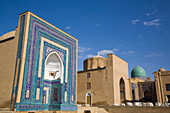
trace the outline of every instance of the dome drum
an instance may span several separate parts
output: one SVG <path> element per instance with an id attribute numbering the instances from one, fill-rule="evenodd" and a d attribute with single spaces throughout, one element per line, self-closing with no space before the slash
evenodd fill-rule
<path id="1" fill-rule="evenodd" d="M 88 70 L 100 68 L 104 68 L 106 65 L 106 58 L 105 58 L 101 56 L 97 55 L 97 56 L 90 58 L 89 58 L 85 60 L 84 61 L 84 70 Z"/>

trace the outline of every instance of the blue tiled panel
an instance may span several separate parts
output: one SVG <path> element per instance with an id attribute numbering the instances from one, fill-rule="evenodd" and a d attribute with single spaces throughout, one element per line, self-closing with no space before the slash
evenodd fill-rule
<path id="1" fill-rule="evenodd" d="M 58 110 L 75 111 L 77 110 L 77 106 L 75 105 L 76 91 L 76 65 L 77 41 L 74 39 L 64 34 L 58 30 L 43 22 L 35 17 L 31 15 L 30 18 L 29 31 L 28 35 L 27 46 L 24 70 L 23 83 L 21 97 L 21 102 L 17 104 L 16 110 L 22 111 L 33 110 Z M 45 38 L 65 47 L 68 48 L 68 54 L 69 52 L 68 59 L 68 81 L 69 82 L 58 85 L 54 85 L 59 83 L 54 83 L 46 81 L 46 83 L 43 79 L 44 76 L 45 60 L 49 53 L 53 52 L 54 51 L 58 53 L 62 53 L 63 54 L 59 54 L 64 64 L 64 71 L 65 73 L 66 61 L 66 51 L 47 42 L 44 42 L 42 68 L 41 72 L 42 72 L 41 78 L 38 78 L 40 50 L 41 41 L 41 37 L 45 37 Z M 48 106 L 42 103 L 42 99 L 44 92 L 43 88 L 44 86 L 49 87 L 53 87 L 58 88 L 58 92 L 59 91 L 64 95 L 57 95 L 62 97 L 59 100 L 64 102 L 57 103 L 53 103 L 49 105 Z M 23 34 L 25 23 L 24 24 L 25 17 L 25 15 L 22 15 L 21 18 L 20 40 L 19 45 L 18 54 L 17 58 L 20 58 L 22 50 L 22 47 L 20 47 L 22 44 Z M 38 102 L 36 99 L 36 89 L 40 87 L 40 99 Z M 67 102 L 62 101 L 65 100 L 64 93 L 65 95 L 65 89 L 67 92 Z M 47 47 L 52 49 L 52 51 L 46 52 Z M 30 93 L 26 97 L 26 92 L 28 89 Z M 71 99 L 72 95 L 74 97 L 73 102 Z M 64 82 L 66 76 L 64 72 Z M 51 99 L 52 97 L 51 93 L 50 93 Z M 23 17 L 24 19 L 22 22 Z"/>

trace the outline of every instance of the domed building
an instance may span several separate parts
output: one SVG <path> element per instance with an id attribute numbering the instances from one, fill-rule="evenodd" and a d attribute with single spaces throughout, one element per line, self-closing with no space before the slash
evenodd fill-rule
<path id="1" fill-rule="evenodd" d="M 161 67 L 158 71 L 158 72 L 162 72 L 167 71 L 165 69 Z"/>
<path id="2" fill-rule="evenodd" d="M 157 71 L 159 72 L 154 72 L 155 81 L 153 81 L 151 77 L 146 78 L 146 73 L 144 69 L 142 67 L 138 66 L 136 66 L 131 72 L 131 78 L 129 78 L 131 87 L 131 92 L 132 90 L 131 96 L 133 101 L 151 102 L 153 103 L 158 102 L 162 103 L 165 102 L 165 98 L 169 98 L 168 97 L 170 98 L 170 96 L 165 97 L 167 96 L 164 95 L 164 99 L 162 99 L 160 95 L 161 95 L 165 92 L 161 93 L 159 92 L 161 92 L 160 89 L 166 90 L 164 89 L 166 88 L 161 86 L 162 82 L 165 82 L 164 85 L 162 86 L 166 86 L 165 84 L 166 83 L 170 81 L 170 77 L 168 81 L 168 76 L 162 76 L 160 75 L 163 74 L 167 75 L 164 73 L 167 72 L 165 69 L 161 68 Z M 165 94 L 167 95 L 170 93 Z M 165 77 L 167 78 L 162 78 Z M 169 86 L 170 88 L 170 85 Z M 160 88 L 161 87 L 163 88 Z"/>
<path id="3" fill-rule="evenodd" d="M 135 77 L 143 80 L 146 80 L 146 74 L 145 70 L 141 67 L 140 66 L 136 66 L 131 72 L 131 78 Z"/>
<path id="4" fill-rule="evenodd" d="M 99 55 L 89 58 L 84 60 L 84 70 L 82 71 L 78 71 L 77 82 L 77 104 L 83 104 L 93 106 L 104 105 L 108 106 L 109 105 L 116 105 L 116 106 L 127 102 L 128 101 L 136 102 L 134 101 L 146 102 L 150 102 L 154 103 L 158 102 L 162 103 L 166 101 L 158 101 L 161 100 L 160 88 L 165 89 L 164 87 L 160 86 L 162 82 L 158 83 L 160 77 L 157 77 L 154 82 L 151 77 L 149 77 L 147 79 L 146 72 L 141 66 L 137 66 L 132 69 L 131 74 L 131 78 L 129 78 L 128 71 L 128 63 L 120 58 L 113 54 L 109 54 L 108 53 L 107 58 L 105 58 Z M 160 68 L 157 73 L 158 74 L 164 74 L 168 71 L 164 70 L 166 69 Z M 169 93 L 166 93 L 165 100 L 170 98 Z M 167 83 L 169 81 L 164 81 L 166 82 L 167 89 L 168 87 L 170 91 L 170 84 Z"/>
<path id="5" fill-rule="evenodd" d="M 88 59 L 84 60 L 84 70 L 82 71 L 78 71 L 77 80 L 77 104 L 83 104 L 92 106 L 103 105 L 108 105 L 112 106 L 113 104 L 116 105 L 120 105 L 120 103 L 125 103 L 126 101 L 131 99 L 130 97 L 130 93 L 128 73 L 128 63 L 117 56 L 113 54 L 108 54 L 106 59 L 103 57 L 98 54 L 98 55 Z"/>

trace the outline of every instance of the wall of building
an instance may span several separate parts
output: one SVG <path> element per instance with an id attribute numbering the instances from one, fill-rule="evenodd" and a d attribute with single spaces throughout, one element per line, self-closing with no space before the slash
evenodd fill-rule
<path id="1" fill-rule="evenodd" d="M 130 92 L 128 74 L 128 63 L 123 60 L 115 55 L 111 54 L 108 54 L 106 61 L 106 64 L 103 69 L 97 68 L 96 64 L 99 59 L 105 59 L 101 57 L 95 57 L 87 59 L 84 62 L 85 67 L 88 67 L 88 65 L 91 65 L 93 67 L 94 63 L 96 67 L 94 69 L 89 67 L 90 68 L 85 68 L 85 70 L 83 71 L 78 72 L 78 80 L 77 78 L 78 86 L 78 91 L 77 89 L 78 94 L 77 98 L 78 102 L 76 103 L 81 104 L 85 104 L 85 96 L 89 91 L 92 95 L 92 105 L 107 105 L 120 104 L 120 79 L 122 78 L 125 84 L 125 100 L 127 100 L 131 99 L 130 96 Z M 91 82 L 91 90 L 87 90 L 86 88 L 86 84 L 89 82 Z M 90 73 L 91 77 L 92 78 L 87 78 L 87 73 Z M 94 58 L 96 62 L 90 61 L 93 60 L 94 60 Z"/>
<path id="2" fill-rule="evenodd" d="M 125 106 L 127 107 L 121 106 L 123 107 L 120 106 L 118 107 L 111 107 L 107 108 L 107 107 L 104 109 L 108 109 L 108 113 L 169 113 L 170 111 L 169 107 L 135 107 Z"/>
<path id="3" fill-rule="evenodd" d="M 1 40 L 0 42 L 0 50 L 1 54 L 0 63 L 0 78 L 1 76 L 0 83 L 0 96 L 1 94 L 0 99 L 0 107 L 9 107 L 10 103 L 12 90 L 13 82 L 15 67 L 17 51 L 18 38 L 15 35 L 15 32 L 13 32 L 13 34 L 9 36 L 10 35 L 6 35 L 5 37 L 2 37 L 7 40 Z M 14 36 L 16 37 L 14 39 Z M 16 31 L 17 33 L 17 28 Z M 13 38 L 11 38 L 12 36 Z M 0 38 L 1 39 L 1 36 Z"/>
<path id="4" fill-rule="evenodd" d="M 103 78 L 105 75 L 105 69 L 96 69 L 98 70 L 93 70 L 78 72 L 77 85 L 78 83 L 77 88 L 77 104 L 86 104 L 86 94 L 89 93 L 91 94 L 91 97 L 92 105 L 106 104 L 106 101 L 104 93 L 104 83 Z M 91 83 L 91 89 L 87 89 L 87 83 Z M 87 79 L 87 74 L 90 73 L 90 77 L 88 78 Z"/>
<path id="5" fill-rule="evenodd" d="M 162 82 L 163 94 L 164 102 L 167 102 L 166 97 L 168 95 L 170 95 L 170 91 L 167 91 L 166 88 L 166 84 L 170 84 L 170 71 L 164 71 L 166 72 L 162 72 L 161 75 Z"/>
<path id="6" fill-rule="evenodd" d="M 132 94 L 132 90 L 136 91 L 135 92 L 135 100 L 139 100 L 139 93 L 138 82 L 146 82 L 143 80 L 139 79 L 135 77 L 131 78 L 129 78 L 129 84 L 130 88 L 129 86 L 130 90 L 130 100 L 133 100 Z"/>
<path id="7" fill-rule="evenodd" d="M 114 101 L 114 96 L 113 81 L 113 58 L 111 54 L 109 54 L 107 55 L 106 66 L 106 74 L 104 80 L 105 87 L 104 85 L 105 89 L 104 87 L 105 91 L 104 90 L 106 97 L 108 105 L 113 105 Z"/>
<path id="8" fill-rule="evenodd" d="M 113 54 L 108 55 L 108 58 L 111 57 L 112 57 L 113 73 L 113 82 L 114 98 L 114 102 L 115 104 L 119 104 L 121 103 L 120 100 L 120 79 L 123 78 L 125 85 L 125 99 L 128 100 L 130 99 L 130 95 L 129 82 L 128 75 L 129 77 L 128 72 L 128 63 L 120 58 Z M 107 65 L 106 66 L 107 68 Z"/>
<path id="9" fill-rule="evenodd" d="M 137 113 L 135 112 L 140 113 L 169 113 L 170 111 L 169 107 L 143 107 L 139 106 L 141 107 L 133 106 L 112 106 L 108 107 L 110 106 L 95 107 L 89 107 L 79 106 L 78 108 L 78 112 L 76 113 L 86 113 L 83 111 L 90 111 L 92 113 Z"/>
<path id="10" fill-rule="evenodd" d="M 157 101 L 161 103 L 167 102 L 167 100 L 166 96 L 169 95 L 170 95 L 170 91 L 167 91 L 166 88 L 166 84 L 170 84 L 170 71 L 165 71 L 161 72 L 162 71 L 158 72 L 154 72 L 155 81 L 156 93 L 157 97 Z"/>
<path id="11" fill-rule="evenodd" d="M 150 81 L 148 82 L 140 82 L 138 83 L 139 95 L 139 99 L 140 101 L 151 102 L 155 103 L 157 101 L 156 96 L 155 86 L 155 82 L 154 81 Z"/>

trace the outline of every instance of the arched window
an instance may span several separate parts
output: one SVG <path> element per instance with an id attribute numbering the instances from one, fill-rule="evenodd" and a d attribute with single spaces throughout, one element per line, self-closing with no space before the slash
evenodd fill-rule
<path id="1" fill-rule="evenodd" d="M 91 93 L 87 93 L 86 96 L 86 104 L 90 105 L 91 107 Z"/>
<path id="2" fill-rule="evenodd" d="M 125 96 L 125 84 L 123 78 L 121 78 L 120 81 L 120 101 L 121 103 L 125 103 L 125 99 L 126 101 Z"/>
<path id="3" fill-rule="evenodd" d="M 52 53 L 49 55 L 48 56 L 46 60 L 45 68 L 45 72 L 44 79 L 52 80 L 61 79 L 62 81 L 63 71 L 63 65 L 62 61 L 59 56 L 55 51 L 54 53 Z"/>

